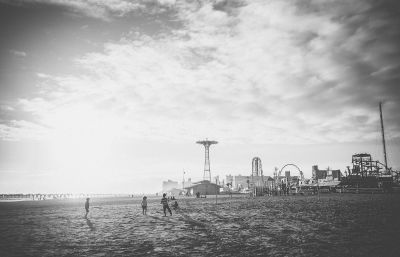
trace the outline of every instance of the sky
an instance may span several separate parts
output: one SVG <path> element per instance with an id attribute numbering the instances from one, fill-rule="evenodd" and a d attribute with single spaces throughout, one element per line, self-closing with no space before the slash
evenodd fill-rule
<path id="1" fill-rule="evenodd" d="M 147 0 L 29 0 L 0 0 L 0 193 L 147 193 L 160 191 L 162 181 L 169 179 L 182 182 L 183 177 L 198 181 L 202 179 L 204 164 L 204 147 L 195 143 L 206 138 L 220 142 L 210 148 L 211 175 L 223 179 L 225 175 L 250 175 L 252 157 L 261 157 L 264 175 L 272 176 L 275 166 L 279 169 L 288 163 L 297 164 L 307 177 L 311 177 L 311 166 L 344 170 L 351 162 L 351 154 L 369 152 L 374 159 L 383 162 L 383 157 L 378 102 L 382 102 L 389 167 L 400 168 L 400 3 L 395 0 L 215 0 L 211 1 Z M 298 175 L 298 170 L 289 168 L 293 175 Z"/>

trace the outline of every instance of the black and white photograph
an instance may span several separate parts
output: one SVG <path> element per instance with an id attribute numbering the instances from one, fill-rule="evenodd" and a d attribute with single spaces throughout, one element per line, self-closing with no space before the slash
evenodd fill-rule
<path id="1" fill-rule="evenodd" d="M 0 257 L 37 256 L 160 256 L 385 257 L 400 256 L 400 1 L 396 0 L 0 0 Z"/>

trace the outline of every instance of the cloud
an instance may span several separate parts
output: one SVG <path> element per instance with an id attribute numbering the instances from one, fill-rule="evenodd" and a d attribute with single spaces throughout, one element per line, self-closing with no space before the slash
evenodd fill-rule
<path id="1" fill-rule="evenodd" d="M 115 18 L 122 17 L 136 11 L 143 11 L 153 13 L 163 12 L 175 4 L 175 1 L 171 0 L 140 0 L 136 1 L 122 0 L 51 0 L 18 0 L 16 1 L 4 1 L 10 4 L 22 4 L 31 6 L 36 5 L 53 5 L 67 8 L 73 12 L 82 14 L 89 17 L 110 21 Z"/>
<path id="2" fill-rule="evenodd" d="M 0 138 L 4 140 L 10 141 L 33 140 L 40 140 L 48 136 L 47 131 L 41 126 L 35 123 L 24 120 L 12 120 L 6 123 L 0 123 Z"/>
<path id="3" fill-rule="evenodd" d="M 11 106 L 5 105 L 0 105 L 0 110 L 3 111 L 12 111 L 15 109 Z"/>
<path id="4" fill-rule="evenodd" d="M 376 5 L 374 1 L 305 1 L 236 1 L 172 2 L 155 3 L 171 7 L 182 26 L 167 34 L 149 36 L 143 33 L 133 33 L 117 42 L 106 43 L 102 52 L 88 53 L 74 61 L 81 73 L 57 76 L 38 74 L 42 81 L 42 97 L 19 100 L 19 107 L 34 116 L 38 124 L 48 129 L 48 136 L 56 137 L 60 136 L 115 139 L 120 138 L 146 138 L 152 140 L 165 140 L 182 141 L 209 136 L 226 142 L 281 143 L 323 143 L 357 141 L 367 141 L 379 136 L 377 107 L 379 101 L 384 101 L 388 108 L 385 113 L 393 137 L 399 137 L 400 119 L 398 112 L 400 91 L 396 86 L 399 81 L 397 21 L 390 18 L 391 10 Z M 97 0 L 97 6 L 102 10 L 123 15 L 136 8 L 123 1 L 102 2 Z M 142 1 L 147 7 L 150 1 Z"/>
<path id="5" fill-rule="evenodd" d="M 11 50 L 10 49 L 10 53 L 18 57 L 26 57 L 27 55 L 27 53 L 23 51 Z"/>

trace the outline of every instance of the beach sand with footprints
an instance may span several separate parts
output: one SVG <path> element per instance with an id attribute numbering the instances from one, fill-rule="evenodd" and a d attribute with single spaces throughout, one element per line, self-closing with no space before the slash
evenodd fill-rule
<path id="1" fill-rule="evenodd" d="M 84 218 L 84 199 L 33 201 L 0 203 L 0 256 L 399 256 L 400 248 L 400 195 L 382 195 L 329 194 L 319 196 L 287 196 L 251 198 L 243 196 L 236 196 L 232 198 L 219 196 L 217 205 L 213 196 L 204 199 L 186 198 L 177 199 L 181 209 L 164 218 L 160 201 L 161 197 L 148 197 L 148 215 L 144 217 L 140 206 L 141 198 L 92 198 L 88 219 Z"/>

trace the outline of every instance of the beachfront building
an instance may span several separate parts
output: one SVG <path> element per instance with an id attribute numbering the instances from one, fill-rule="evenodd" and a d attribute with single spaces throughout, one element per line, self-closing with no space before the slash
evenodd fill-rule
<path id="1" fill-rule="evenodd" d="M 268 176 L 252 176 L 251 179 L 250 186 L 255 196 L 267 194 L 270 194 L 272 191 L 274 187 L 274 180 L 272 177 Z"/>
<path id="2" fill-rule="evenodd" d="M 219 175 L 215 176 L 214 176 L 211 181 L 212 182 L 217 183 L 215 184 L 221 185 L 222 181 L 220 181 L 220 179 Z"/>
<path id="3" fill-rule="evenodd" d="M 258 187 L 268 187 L 273 185 L 272 180 L 273 182 L 273 178 L 269 176 L 252 176 L 254 177 L 250 177 L 250 184 L 253 180 L 254 185 Z"/>
<path id="4" fill-rule="evenodd" d="M 166 193 L 167 193 L 168 196 L 174 196 L 183 195 L 185 194 L 185 190 L 176 188 L 173 188 L 167 191 L 163 191 Z"/>
<path id="5" fill-rule="evenodd" d="M 169 180 L 167 181 L 163 181 L 162 184 L 162 190 L 163 192 L 167 192 L 172 189 L 177 188 L 179 187 L 179 183 L 175 181 Z"/>
<path id="6" fill-rule="evenodd" d="M 234 190 L 241 191 L 245 189 L 249 189 L 251 180 L 251 176 L 243 176 L 239 174 L 238 176 L 233 176 L 232 186 Z"/>
<path id="7" fill-rule="evenodd" d="M 226 183 L 231 183 L 232 187 L 231 185 L 232 190 L 237 191 L 244 191 L 249 189 L 253 186 L 260 187 L 268 188 L 272 188 L 274 183 L 274 181 L 272 177 L 268 176 L 245 176 L 239 175 L 235 176 L 229 175 L 227 176 L 226 177 Z"/>
<path id="8" fill-rule="evenodd" d="M 226 184 L 229 184 L 233 186 L 233 177 L 235 177 L 231 175 L 227 175 L 226 178 Z"/>
<path id="9" fill-rule="evenodd" d="M 342 176 L 341 171 L 339 170 L 333 170 L 328 167 L 326 170 L 320 170 L 317 165 L 313 165 L 315 166 L 312 166 L 312 179 L 313 183 L 319 182 L 320 183 L 328 181 L 340 181 Z"/>
<path id="10" fill-rule="evenodd" d="M 220 193 L 220 190 L 221 186 L 210 182 L 211 181 L 205 180 L 199 182 L 193 183 L 193 185 L 189 187 L 185 187 L 185 188 L 187 191 L 188 195 L 215 195 Z"/>
<path id="11" fill-rule="evenodd" d="M 182 184 L 180 188 L 182 188 L 189 187 L 193 185 L 191 178 L 186 179 L 188 180 L 184 180 L 183 179 Z"/>

